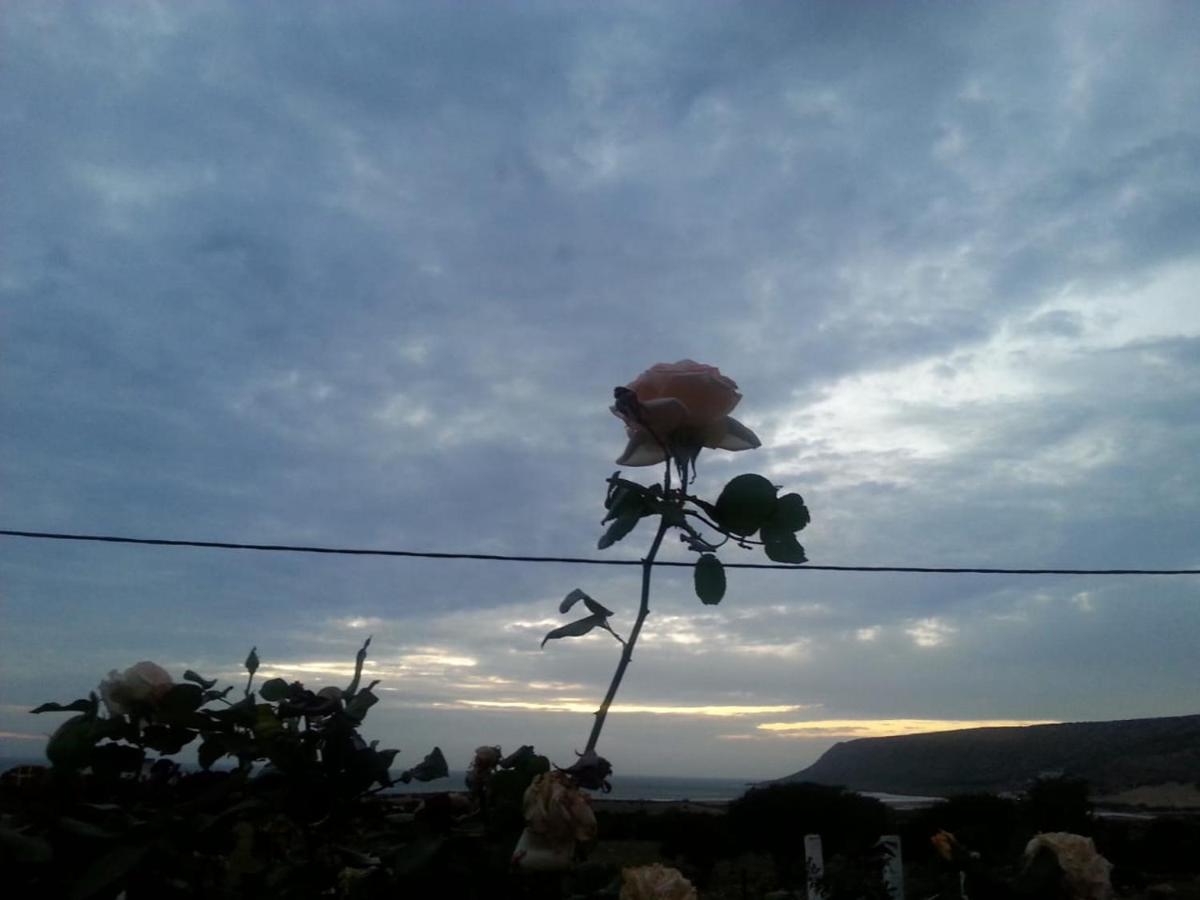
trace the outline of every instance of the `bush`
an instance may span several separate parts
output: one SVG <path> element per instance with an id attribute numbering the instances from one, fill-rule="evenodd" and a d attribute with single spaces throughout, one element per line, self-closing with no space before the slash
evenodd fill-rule
<path id="1" fill-rule="evenodd" d="M 1015 858 L 1022 852 L 1029 836 L 1023 826 L 1020 807 L 1015 800 L 988 794 L 966 794 L 952 797 L 918 813 L 912 827 L 906 830 L 911 836 L 908 842 L 912 859 L 933 855 L 929 838 L 940 831 L 952 832 L 963 846 L 992 859 Z"/>
<path id="2" fill-rule="evenodd" d="M 880 835 L 890 830 L 890 816 L 886 806 L 878 800 L 847 791 L 843 788 L 807 783 L 791 783 L 752 789 L 729 806 L 728 825 L 737 847 L 744 849 L 760 849 L 772 853 L 784 884 L 799 884 L 805 879 L 803 841 L 805 834 L 821 834 L 826 861 L 832 861 L 834 856 L 861 857 L 870 855 Z"/>
<path id="3" fill-rule="evenodd" d="M 1029 825 L 1035 833 L 1046 832 L 1067 832 L 1085 835 L 1092 835 L 1092 805 L 1090 801 L 1090 786 L 1086 780 L 1065 777 L 1041 778 L 1034 781 L 1026 792 L 1023 807 Z"/>
<path id="4" fill-rule="evenodd" d="M 96 693 L 68 704 L 44 703 L 34 713 L 75 713 L 52 735 L 46 750 L 52 767 L 24 783 L 4 786 L 0 824 L 0 863 L 4 863 L 6 887 L 20 896 L 158 898 L 260 896 L 282 897 L 391 896 L 408 863 L 431 856 L 443 839 L 421 822 L 395 823 L 392 808 L 370 796 L 394 783 L 388 769 L 398 750 L 379 750 L 357 732 L 376 698 L 373 684 L 360 686 L 366 643 L 357 655 L 354 679 L 347 688 L 311 692 L 298 682 L 271 679 L 253 689 L 259 659 L 253 649 L 245 662 L 248 678 L 238 700 L 227 698 L 234 688 L 215 689 L 215 682 L 189 671 L 180 684 L 154 663 L 142 662 L 100 684 L 106 716 Z M 436 749 L 400 779 L 430 780 L 447 774 L 441 751 Z M 201 771 L 189 772 L 171 758 L 195 742 Z"/>

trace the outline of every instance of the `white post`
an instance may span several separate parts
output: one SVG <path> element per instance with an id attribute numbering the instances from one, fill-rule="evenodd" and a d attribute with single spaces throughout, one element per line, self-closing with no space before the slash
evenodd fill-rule
<path id="1" fill-rule="evenodd" d="M 903 873 L 900 839 L 898 835 L 885 835 L 880 838 L 879 845 L 887 850 L 887 858 L 884 864 L 883 873 L 884 884 L 892 900 L 904 900 Z"/>
<path id="2" fill-rule="evenodd" d="M 824 877 L 823 853 L 821 837 L 816 834 L 809 834 L 804 836 L 804 843 L 807 878 L 807 900 L 825 900 L 825 896 L 819 883 Z"/>

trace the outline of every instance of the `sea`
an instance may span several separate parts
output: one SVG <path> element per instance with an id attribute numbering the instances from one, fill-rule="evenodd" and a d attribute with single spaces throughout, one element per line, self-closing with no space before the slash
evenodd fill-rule
<path id="1" fill-rule="evenodd" d="M 614 800 L 664 802 L 668 801 L 725 802 L 736 799 L 753 787 L 769 784 L 767 780 L 748 778 L 716 777 L 692 777 L 630 774 L 611 777 L 612 791 L 606 794 L 593 792 L 596 796 Z M 465 790 L 465 772 L 451 772 L 450 777 L 426 783 L 398 784 L 393 792 L 403 794 L 431 793 Z M 884 793 L 864 793 L 896 809 L 917 809 L 933 805 L 943 798 L 923 797 Z"/>
<path id="2" fill-rule="evenodd" d="M 695 777 L 627 774 L 611 778 L 612 790 L 609 794 L 595 794 L 613 800 L 660 802 L 673 801 L 708 802 L 727 802 L 742 796 L 749 788 L 769 784 L 767 780 L 744 777 Z M 434 793 L 465 790 L 465 771 L 452 771 L 448 777 L 425 783 L 398 784 L 388 793 L 403 794 Z M 932 805 L 942 799 L 935 797 L 919 797 L 881 793 L 866 793 L 897 809 L 914 809 Z M 0 772 L 14 765 L 45 765 L 45 758 L 30 758 L 9 757 L 0 759 Z"/>

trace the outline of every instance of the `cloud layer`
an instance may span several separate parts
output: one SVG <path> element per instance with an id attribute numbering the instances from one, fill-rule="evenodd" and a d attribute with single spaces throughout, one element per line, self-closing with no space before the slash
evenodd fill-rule
<path id="1" fill-rule="evenodd" d="M 3 18 L 0 294 L 4 302 L 0 450 L 7 528 L 213 539 L 579 556 L 592 552 L 604 486 L 624 438 L 606 408 L 611 390 L 654 362 L 690 357 L 722 366 L 746 395 L 738 415 L 765 440 L 762 451 L 701 457 L 699 492 L 758 469 L 805 495 L 815 519 L 803 541 L 814 563 L 1060 567 L 1200 567 L 1195 541 L 1200 502 L 1200 61 L 1193 50 L 1200 10 L 1174 5 L 935 6 L 548 4 L 281 5 L 15 4 Z M 766 776 L 793 771 L 852 730 L 771 732 L 770 723 L 1070 720 L 1194 712 L 1198 585 L 1194 579 L 731 573 L 729 597 L 714 611 L 695 602 L 685 570 L 658 573 L 653 613 L 602 748 L 621 770 Z M 233 676 L 250 643 L 276 672 L 337 684 L 367 633 L 387 695 L 369 725 L 416 756 L 435 742 L 464 763 L 476 744 L 530 742 L 562 762 L 581 746 L 618 649 L 606 634 L 537 648 L 563 594 L 579 585 L 615 610 L 619 632 L 634 618 L 636 570 L 300 557 L 4 541 L 1 751 L 20 753 L 54 725 L 22 711 L 46 699 L 72 700 L 109 670 L 143 658 Z M 637 559 L 646 537 L 637 533 L 609 553 Z"/>

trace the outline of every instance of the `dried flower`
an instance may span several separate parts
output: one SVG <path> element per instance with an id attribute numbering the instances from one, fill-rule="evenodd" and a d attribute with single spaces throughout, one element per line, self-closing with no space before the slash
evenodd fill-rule
<path id="1" fill-rule="evenodd" d="M 620 893 L 620 900 L 697 900 L 698 896 L 695 888 L 682 874 L 679 870 L 656 863 L 651 865 L 622 869 L 622 885 Z"/>
<path id="2" fill-rule="evenodd" d="M 577 842 L 593 840 L 596 836 L 597 824 L 587 796 L 581 792 L 568 775 L 560 771 L 536 775 L 525 793 L 523 803 L 526 827 L 514 851 L 512 862 L 524 869 L 537 870 L 551 870 L 565 868 L 570 862 Z"/>
<path id="3" fill-rule="evenodd" d="M 1027 862 L 1031 860 L 1043 849 L 1048 849 L 1053 853 L 1064 875 L 1065 884 L 1073 900 L 1109 900 L 1114 896 L 1109 876 L 1113 865 L 1097 852 L 1092 838 L 1064 832 L 1038 834 L 1027 844 L 1024 855 Z"/>

